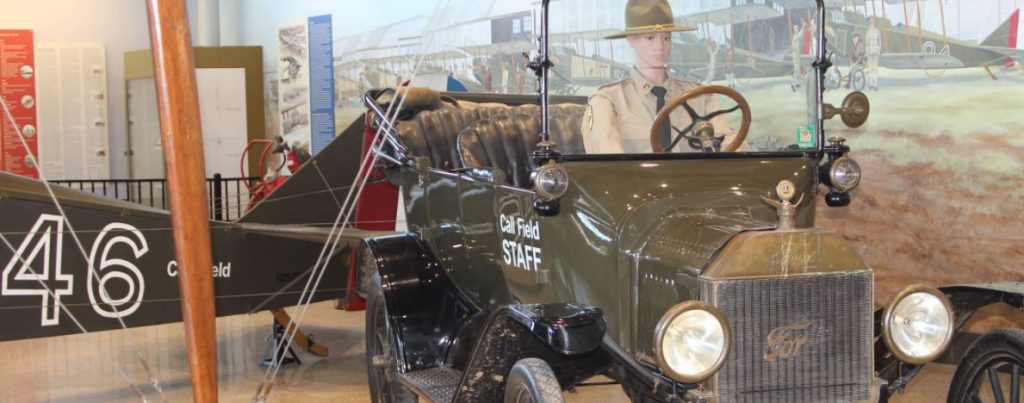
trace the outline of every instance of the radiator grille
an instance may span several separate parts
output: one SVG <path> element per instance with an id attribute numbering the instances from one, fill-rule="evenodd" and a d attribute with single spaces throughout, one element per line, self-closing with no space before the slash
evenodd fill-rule
<path id="1" fill-rule="evenodd" d="M 724 366 L 713 379 L 711 384 L 722 402 L 786 401 L 790 402 L 861 401 L 869 398 L 872 372 L 872 274 L 868 271 L 836 274 L 820 274 L 807 277 L 704 280 L 702 284 L 705 299 L 722 310 L 732 329 L 732 349 Z"/>

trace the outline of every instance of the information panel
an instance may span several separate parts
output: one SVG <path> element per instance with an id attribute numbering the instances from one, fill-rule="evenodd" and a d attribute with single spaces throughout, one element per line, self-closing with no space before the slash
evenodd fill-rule
<path id="1" fill-rule="evenodd" d="M 38 178 L 37 164 L 34 155 L 38 155 L 37 143 L 38 135 L 36 109 L 35 65 L 33 43 L 33 32 L 29 30 L 0 30 L 0 93 L 10 115 L 5 110 L 0 117 L 0 170 L 31 177 Z M 19 130 L 24 136 L 24 143 L 19 135 Z"/>
<path id="2" fill-rule="evenodd" d="M 333 41 L 330 15 L 323 15 L 281 26 L 278 32 L 279 43 L 278 70 L 279 94 L 278 98 L 281 128 L 284 138 L 293 149 L 304 151 L 314 155 L 335 137 L 334 114 Z"/>
<path id="3" fill-rule="evenodd" d="M 98 44 L 39 44 L 36 49 L 39 131 L 45 135 L 38 140 L 40 165 L 47 179 L 109 179 L 109 171 L 105 47 Z"/>
<path id="4" fill-rule="evenodd" d="M 312 128 L 311 153 L 316 154 L 328 144 L 335 136 L 333 56 L 333 44 L 331 18 L 330 14 L 309 18 L 309 52 L 311 117 Z"/>

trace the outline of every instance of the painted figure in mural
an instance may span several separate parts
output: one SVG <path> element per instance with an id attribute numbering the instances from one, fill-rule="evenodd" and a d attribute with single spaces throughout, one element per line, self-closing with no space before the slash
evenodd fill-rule
<path id="1" fill-rule="evenodd" d="M 484 82 L 485 92 L 489 93 L 493 91 L 493 75 L 488 63 L 485 62 L 483 66 Z"/>
<path id="2" fill-rule="evenodd" d="M 706 77 L 704 81 L 704 84 L 710 85 L 714 80 L 716 76 L 716 68 L 718 48 L 716 44 L 712 38 L 708 38 L 706 46 L 709 56 L 709 60 L 708 64 Z"/>
<path id="3" fill-rule="evenodd" d="M 626 38 L 635 55 L 635 63 L 629 77 L 600 87 L 590 98 L 581 129 L 587 153 L 651 153 L 651 132 L 656 115 L 668 101 L 697 86 L 696 83 L 670 77 L 667 63 L 672 49 L 671 32 L 690 31 L 696 29 L 675 24 L 671 8 L 666 0 L 628 0 L 625 12 L 626 30 L 606 37 L 612 39 Z M 677 108 L 670 116 L 669 122 L 659 129 L 661 146 L 666 149 L 672 140 L 672 130 L 670 126 L 685 127 L 690 120 L 683 108 Z M 708 96 L 691 100 L 689 104 L 701 115 L 706 111 L 719 109 L 713 97 Z M 726 134 L 725 143 L 731 142 L 731 132 L 724 118 L 720 117 L 713 121 L 716 132 Z M 692 151 L 682 141 L 673 151 Z"/>
<path id="4" fill-rule="evenodd" d="M 476 81 L 478 83 L 482 85 L 484 84 L 484 73 L 483 64 L 479 58 L 474 58 L 472 65 L 472 73 L 473 77 Z"/>
<path id="5" fill-rule="evenodd" d="M 852 38 L 852 44 L 850 52 L 850 71 L 851 77 L 847 81 L 846 79 L 845 88 L 850 88 L 854 80 L 852 77 L 854 72 L 858 69 L 863 69 L 865 61 L 865 49 L 864 42 L 860 40 L 860 37 L 858 33 L 853 33 Z"/>
<path id="6" fill-rule="evenodd" d="M 814 19 L 808 14 L 803 18 L 803 44 L 802 55 L 813 55 L 816 44 L 817 38 L 815 34 L 816 26 Z"/>
<path id="7" fill-rule="evenodd" d="M 498 54 L 499 66 L 501 70 L 501 93 L 508 94 L 509 92 L 510 66 L 509 65 L 508 55 L 504 54 Z"/>
<path id="8" fill-rule="evenodd" d="M 376 78 L 374 74 L 371 70 L 369 66 L 365 66 L 362 74 L 362 78 L 364 81 L 364 86 L 367 90 L 372 89 L 377 87 Z"/>
<path id="9" fill-rule="evenodd" d="M 728 88 L 736 88 L 735 75 L 735 48 L 731 39 L 726 39 L 726 52 L 724 57 L 725 69 L 725 74 Z"/>
<path id="10" fill-rule="evenodd" d="M 858 67 L 863 67 L 866 52 L 864 44 L 860 39 L 859 33 L 853 33 L 852 38 L 852 43 L 850 57 L 850 65 L 851 69 Z"/>
<path id="11" fill-rule="evenodd" d="M 876 27 L 876 19 L 872 16 L 869 20 L 869 27 L 867 31 L 865 40 L 866 44 L 867 67 L 866 76 L 868 87 L 875 90 L 878 90 L 878 70 L 879 58 L 882 47 L 880 30 Z"/>
<path id="12" fill-rule="evenodd" d="M 798 25 L 793 25 L 793 35 L 791 41 L 790 52 L 792 63 L 793 73 L 791 83 L 791 88 L 794 92 L 801 86 L 800 82 L 802 75 L 802 70 L 800 62 L 801 54 L 803 46 L 803 28 Z"/>

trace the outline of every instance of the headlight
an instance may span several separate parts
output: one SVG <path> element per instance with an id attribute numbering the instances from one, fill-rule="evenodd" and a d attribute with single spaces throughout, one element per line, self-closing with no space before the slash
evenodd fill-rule
<path id="1" fill-rule="evenodd" d="M 537 196 L 544 200 L 552 200 L 560 198 L 566 193 L 569 182 L 568 173 L 560 166 L 552 162 L 538 168 L 533 177 L 534 183 L 534 189 Z"/>
<path id="2" fill-rule="evenodd" d="M 716 308 L 706 303 L 698 301 L 687 301 L 671 308 L 662 316 L 655 329 L 654 352 L 660 368 L 675 380 L 686 383 L 695 383 L 705 380 L 720 369 L 728 353 L 731 336 L 729 327 L 721 312 Z"/>
<path id="3" fill-rule="evenodd" d="M 890 350 L 902 361 L 913 364 L 922 364 L 936 359 L 951 343 L 954 327 L 954 315 L 951 304 L 946 296 L 935 288 L 921 285 L 914 285 L 904 289 L 897 294 L 883 312 L 883 338 Z"/>
<path id="4" fill-rule="evenodd" d="M 858 163 L 852 159 L 844 156 L 832 161 L 829 170 L 829 178 L 830 182 L 834 188 L 842 192 L 846 192 L 853 189 L 858 186 L 861 176 L 861 170 Z"/>

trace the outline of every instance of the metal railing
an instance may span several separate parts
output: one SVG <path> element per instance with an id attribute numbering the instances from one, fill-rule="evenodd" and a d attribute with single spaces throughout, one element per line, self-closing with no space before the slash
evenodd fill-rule
<path id="1" fill-rule="evenodd" d="M 168 209 L 168 205 L 166 179 L 109 179 L 105 180 L 52 180 L 51 183 L 77 190 L 162 209 Z M 249 189 L 246 184 L 247 181 L 256 181 L 259 177 L 237 177 L 225 178 L 218 174 L 214 174 L 212 178 L 206 178 L 209 200 L 210 218 L 214 220 L 229 221 L 237 219 L 245 213 L 250 197 Z"/>

